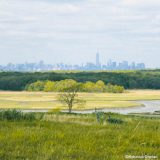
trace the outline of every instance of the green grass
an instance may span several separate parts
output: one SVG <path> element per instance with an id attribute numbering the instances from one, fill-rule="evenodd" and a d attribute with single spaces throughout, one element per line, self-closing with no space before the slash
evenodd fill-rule
<path id="1" fill-rule="evenodd" d="M 121 119 L 125 123 L 119 124 L 112 124 L 107 122 L 103 126 L 97 123 L 95 115 L 89 115 L 63 114 L 47 113 L 41 121 L 38 120 L 29 122 L 27 121 L 15 122 L 17 121 L 0 121 L 0 159 L 5 160 L 74 160 L 124 160 L 125 155 L 133 155 L 137 156 L 146 155 L 152 156 L 151 155 L 160 157 L 160 118 L 148 118 L 132 116 L 127 116 L 115 114 L 111 115 L 111 117 Z"/>
<path id="2" fill-rule="evenodd" d="M 137 106 L 141 105 L 134 101 L 136 101 L 137 100 L 151 100 L 160 99 L 160 90 L 130 90 L 125 93 L 116 94 L 110 93 L 79 93 L 79 97 L 85 100 L 86 100 L 86 104 L 83 106 L 74 106 L 73 110 L 74 109 L 81 110 L 99 108 L 104 108 L 125 107 L 130 107 Z M 1 91 L 0 94 L 0 108 L 10 108 L 31 109 L 51 109 L 58 108 L 65 109 L 65 107 L 60 104 L 61 103 L 57 101 L 57 93 L 34 92 L 7 92 Z"/>

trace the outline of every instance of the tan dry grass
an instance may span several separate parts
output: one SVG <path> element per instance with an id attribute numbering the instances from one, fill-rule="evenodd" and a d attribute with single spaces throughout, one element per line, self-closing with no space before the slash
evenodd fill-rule
<path id="1" fill-rule="evenodd" d="M 79 93 L 79 98 L 86 100 L 86 105 L 84 106 L 75 106 L 74 109 L 83 110 L 87 109 L 102 108 L 126 107 L 131 107 L 139 105 L 138 103 L 133 101 L 140 100 L 155 100 L 160 99 L 160 90 L 129 90 L 125 92 L 127 93 L 118 94 L 108 93 Z M 57 97 L 58 93 L 35 92 L 17 92 L 5 91 L 1 91 L 0 94 L 0 108 L 12 108 L 33 109 L 48 109 L 59 108 L 66 109 L 57 101 Z"/>

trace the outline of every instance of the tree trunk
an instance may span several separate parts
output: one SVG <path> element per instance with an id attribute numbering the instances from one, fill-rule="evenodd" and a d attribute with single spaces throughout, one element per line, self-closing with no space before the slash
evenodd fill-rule
<path id="1" fill-rule="evenodd" d="M 69 113 L 73 112 L 72 111 L 72 104 L 70 104 L 69 107 Z"/>

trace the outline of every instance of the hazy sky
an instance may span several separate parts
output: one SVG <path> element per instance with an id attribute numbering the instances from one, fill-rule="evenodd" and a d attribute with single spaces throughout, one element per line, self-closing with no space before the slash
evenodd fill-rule
<path id="1" fill-rule="evenodd" d="M 5 64 L 9 62 L 18 63 L 27 61 L 30 62 L 36 62 L 43 59 L 46 63 L 56 63 L 63 62 L 72 64 L 90 61 L 94 62 L 96 52 L 99 51 L 101 55 L 101 60 L 104 64 L 108 59 L 112 59 L 118 61 L 124 60 L 140 62 L 145 62 L 148 67 L 160 67 L 160 0 L 0 0 L 0 64 Z"/>

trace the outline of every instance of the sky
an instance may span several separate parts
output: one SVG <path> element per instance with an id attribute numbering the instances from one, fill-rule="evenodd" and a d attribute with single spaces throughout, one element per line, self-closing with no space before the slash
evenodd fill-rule
<path id="1" fill-rule="evenodd" d="M 79 64 L 88 62 L 95 62 L 95 56 L 98 51 L 100 54 L 100 59 L 102 63 L 106 63 L 110 59 L 117 61 L 127 60 L 130 62 L 134 61 L 139 62 L 143 62 L 150 68 L 160 68 L 160 0 L 0 0 L 0 66 L 10 62 L 14 63 L 35 62 L 42 60 L 46 63 L 50 63 L 51 64 L 63 62 L 69 64 Z"/>

